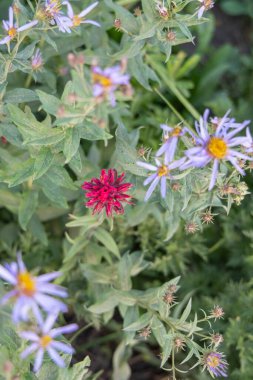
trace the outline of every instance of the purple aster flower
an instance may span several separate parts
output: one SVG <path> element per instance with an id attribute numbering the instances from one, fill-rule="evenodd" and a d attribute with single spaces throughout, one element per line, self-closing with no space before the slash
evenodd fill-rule
<path id="1" fill-rule="evenodd" d="M 176 126 L 175 128 L 162 124 L 161 127 L 163 130 L 163 138 L 165 142 L 157 152 L 156 155 L 158 157 L 165 153 L 165 158 L 167 162 L 172 162 L 174 159 L 174 157 L 176 150 L 179 137 L 180 137 L 185 133 L 186 129 L 187 128 L 181 128 L 180 126 Z"/>
<path id="2" fill-rule="evenodd" d="M 118 65 L 109 68 L 103 69 L 97 66 L 93 66 L 92 69 L 93 91 L 93 96 L 95 97 L 108 96 L 110 100 L 112 106 L 116 106 L 116 102 L 114 93 L 118 87 L 122 85 L 125 86 L 130 86 L 129 82 L 130 78 L 128 74 L 123 74 L 121 67 Z"/>
<path id="3" fill-rule="evenodd" d="M 200 7 L 198 11 L 198 19 L 200 19 L 203 15 L 204 12 L 214 7 L 214 1 L 210 0 L 199 0 L 199 1 L 202 5 Z"/>
<path id="4" fill-rule="evenodd" d="M 47 316 L 45 321 L 41 320 L 39 324 L 38 332 L 36 333 L 33 331 L 24 331 L 20 333 L 20 336 L 25 339 L 31 341 L 31 345 L 26 348 L 21 354 L 21 358 L 24 359 L 32 353 L 36 352 L 34 364 L 34 372 L 37 372 L 40 368 L 42 364 L 45 351 L 47 352 L 51 359 L 55 362 L 57 366 L 61 367 L 65 367 L 65 363 L 64 361 L 57 351 L 59 351 L 68 354 L 73 354 L 74 350 L 71 346 L 65 343 L 64 343 L 54 339 L 60 335 L 71 333 L 78 329 L 78 324 L 72 324 L 56 328 L 52 328 L 58 316 L 58 313 L 52 313 Z"/>
<path id="5" fill-rule="evenodd" d="M 243 146 L 248 137 L 235 137 L 235 135 L 241 131 L 251 122 L 245 121 L 239 124 L 235 124 L 231 118 L 229 122 L 227 117 L 229 112 L 221 119 L 214 133 L 210 134 L 208 130 L 208 122 L 209 110 L 206 110 L 203 117 L 201 117 L 199 123 L 196 122 L 195 126 L 198 135 L 195 140 L 197 146 L 187 150 L 185 153 L 188 159 L 181 167 L 180 171 L 190 167 L 203 167 L 207 165 L 211 162 L 213 162 L 213 166 L 211 179 L 209 189 L 210 191 L 214 186 L 218 175 L 219 165 L 221 161 L 229 161 L 241 175 L 245 175 L 245 173 L 238 163 L 238 159 L 248 160 L 252 160 L 252 158 L 232 148 L 239 146 Z"/>
<path id="6" fill-rule="evenodd" d="M 51 25 L 55 25 L 56 24 L 61 32 L 66 33 L 64 32 L 71 33 L 71 30 L 72 22 L 69 17 L 68 17 L 62 12 L 61 7 L 62 9 L 62 4 L 61 0 L 45 0 L 45 12 L 47 16 L 51 19 L 50 21 Z"/>
<path id="7" fill-rule="evenodd" d="M 43 61 L 41 52 L 39 48 L 37 49 L 36 49 L 35 53 L 32 57 L 31 62 L 31 66 L 34 71 L 36 71 L 40 70 L 43 65 Z"/>
<path id="8" fill-rule="evenodd" d="M 4 266 L 0 265 L 0 278 L 12 285 L 13 289 L 9 292 L 1 299 L 0 303 L 4 304 L 12 298 L 15 303 L 12 316 L 15 323 L 19 322 L 21 320 L 27 320 L 29 311 L 32 310 L 37 319 L 39 318 L 39 306 L 43 308 L 46 312 L 50 312 L 53 309 L 57 309 L 66 312 L 68 307 L 62 302 L 52 297 L 53 296 L 64 298 L 68 295 L 66 291 L 63 287 L 51 283 L 49 282 L 57 278 L 62 274 L 59 272 L 54 272 L 36 277 L 28 272 L 24 264 L 20 252 L 17 255 L 17 263 L 13 262 Z"/>
<path id="9" fill-rule="evenodd" d="M 7 36 L 0 40 L 0 45 L 2 44 L 6 44 L 16 37 L 18 33 L 33 27 L 34 26 L 39 22 L 36 20 L 34 20 L 20 27 L 18 27 L 17 23 L 14 23 L 14 15 L 13 8 L 11 7 L 9 7 L 9 21 L 3 20 L 3 27 L 6 32 L 7 32 Z"/>
<path id="10" fill-rule="evenodd" d="M 163 165 L 157 158 L 155 158 L 156 166 L 145 162 L 137 161 L 137 165 L 146 169 L 154 173 L 149 176 L 144 182 L 144 186 L 145 186 L 151 183 L 151 184 L 145 196 L 144 201 L 147 201 L 150 197 L 159 183 L 160 181 L 160 189 L 162 198 L 166 198 L 166 181 L 168 178 L 170 179 L 174 178 L 171 175 L 171 170 L 178 168 L 185 162 L 185 157 L 171 163 L 168 163 L 165 158 Z"/>
<path id="11" fill-rule="evenodd" d="M 247 128 L 246 132 L 246 136 L 247 138 L 243 144 L 242 144 L 245 149 L 246 152 L 249 153 L 253 153 L 253 139 L 249 128 Z"/>
<path id="12" fill-rule="evenodd" d="M 207 369 L 212 377 L 218 377 L 222 376 L 223 377 L 227 377 L 227 370 L 228 364 L 226 360 L 225 361 L 224 356 L 222 353 L 216 352 L 213 351 L 204 355 L 202 359 L 204 367 L 204 369 Z"/>
<path id="13" fill-rule="evenodd" d="M 67 14 L 72 23 L 71 26 L 73 27 L 77 27 L 81 24 L 90 24 L 100 27 L 100 24 L 95 21 L 91 20 L 87 20 L 83 18 L 94 9 L 98 4 L 98 2 L 93 3 L 77 15 L 75 15 L 72 7 L 68 0 L 61 3 L 67 5 L 68 10 Z"/>

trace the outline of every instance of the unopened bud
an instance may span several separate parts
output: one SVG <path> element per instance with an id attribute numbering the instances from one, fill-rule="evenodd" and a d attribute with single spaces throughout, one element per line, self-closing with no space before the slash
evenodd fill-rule
<path id="1" fill-rule="evenodd" d="M 179 191 L 181 188 L 181 184 L 177 182 L 173 183 L 172 183 L 171 187 L 173 191 Z"/>
<path id="2" fill-rule="evenodd" d="M 142 9 L 141 11 L 140 7 L 138 7 L 134 9 L 134 14 L 136 17 L 140 17 L 142 14 Z"/>
<path id="3" fill-rule="evenodd" d="M 151 330 L 150 327 L 147 327 L 139 331 L 139 337 L 146 339 L 144 340 L 148 339 L 151 334 Z"/>
<path id="4" fill-rule="evenodd" d="M 197 223 L 193 222 L 190 222 L 185 225 L 185 230 L 187 234 L 192 234 L 196 233 L 199 229 L 199 227 Z"/>
<path id="5" fill-rule="evenodd" d="M 185 341 L 180 337 L 178 337 L 174 339 L 174 345 L 176 349 L 177 353 L 180 350 L 185 350 Z"/>
<path id="6" fill-rule="evenodd" d="M 114 22 L 114 26 L 117 31 L 119 31 L 121 29 L 122 23 L 120 19 L 115 19 Z"/>
<path id="7" fill-rule="evenodd" d="M 172 31 L 169 31 L 166 36 L 166 39 L 170 42 L 171 42 L 175 41 L 176 37 L 176 33 Z"/>
<path id="8" fill-rule="evenodd" d="M 83 65 L 85 62 L 84 58 L 82 54 L 78 54 L 78 55 L 71 53 L 69 53 L 67 57 L 69 65 L 74 68 L 79 65 Z"/>
<path id="9" fill-rule="evenodd" d="M 59 107 L 57 111 L 57 117 L 59 117 L 60 118 L 65 116 L 65 108 L 63 105 Z"/>
<path id="10" fill-rule="evenodd" d="M 210 316 L 216 320 L 217 319 L 219 319 L 223 317 L 225 313 L 224 314 L 223 308 L 217 305 L 218 306 L 214 306 L 213 310 L 211 312 Z"/>

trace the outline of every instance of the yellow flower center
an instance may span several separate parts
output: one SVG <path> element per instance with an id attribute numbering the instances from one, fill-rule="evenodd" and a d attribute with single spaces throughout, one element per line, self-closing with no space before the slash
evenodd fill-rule
<path id="1" fill-rule="evenodd" d="M 207 145 L 207 149 L 208 151 L 214 158 L 218 159 L 222 159 L 226 156 L 228 148 L 226 143 L 222 138 L 216 137 L 211 137 Z"/>
<path id="2" fill-rule="evenodd" d="M 36 283 L 33 277 L 27 272 L 21 272 L 17 277 L 18 282 L 17 287 L 19 291 L 23 294 L 27 296 L 33 296 L 36 291 Z"/>
<path id="3" fill-rule="evenodd" d="M 204 0 L 204 6 L 206 10 L 207 8 L 207 10 L 213 7 L 213 0 Z"/>
<path id="4" fill-rule="evenodd" d="M 158 176 L 161 177 L 167 175 L 169 171 L 168 167 L 166 165 L 162 165 L 162 166 L 158 168 Z"/>
<path id="5" fill-rule="evenodd" d="M 175 127 L 171 133 L 170 134 L 171 137 L 178 137 L 180 134 L 182 130 L 181 127 Z"/>
<path id="6" fill-rule="evenodd" d="M 214 356 L 209 356 L 207 360 L 209 366 L 215 368 L 219 366 L 220 364 L 220 359 L 218 357 Z"/>
<path id="7" fill-rule="evenodd" d="M 73 26 L 76 27 L 80 25 L 82 20 L 78 15 L 74 15 L 73 18 Z"/>
<path id="8" fill-rule="evenodd" d="M 99 84 L 106 88 L 110 87 L 112 84 L 112 83 L 111 79 L 103 75 L 95 73 L 93 73 L 93 80 L 94 82 Z"/>
<path id="9" fill-rule="evenodd" d="M 41 337 L 40 340 L 40 346 L 43 348 L 47 348 L 50 343 L 51 343 L 52 339 L 49 335 L 45 335 Z"/>
<path id="10" fill-rule="evenodd" d="M 15 37 L 17 33 L 17 29 L 14 27 L 13 27 L 9 29 L 8 32 L 9 37 L 14 38 Z"/>

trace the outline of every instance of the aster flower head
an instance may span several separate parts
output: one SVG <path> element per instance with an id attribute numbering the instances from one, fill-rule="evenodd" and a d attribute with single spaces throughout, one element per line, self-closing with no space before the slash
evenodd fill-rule
<path id="1" fill-rule="evenodd" d="M 62 298 L 67 297 L 67 291 L 62 287 L 49 282 L 57 278 L 62 274 L 59 272 L 53 272 L 35 277 L 28 271 L 23 261 L 20 252 L 17 255 L 17 262 L 13 262 L 4 266 L 0 265 L 0 278 L 10 284 L 13 288 L 1 299 L 0 303 L 5 304 L 8 300 L 12 299 L 14 302 L 13 312 L 12 317 L 15 324 L 21 320 L 27 321 L 30 310 L 32 310 L 36 318 L 39 319 L 39 306 L 47 312 L 50 312 L 53 308 L 65 312 L 67 311 L 67 306 L 62 302 L 52 297 L 55 296 Z"/>
<path id="2" fill-rule="evenodd" d="M 110 67 L 105 69 L 101 69 L 101 68 L 97 66 L 93 66 L 92 71 L 93 92 L 93 96 L 97 98 L 102 97 L 108 97 L 113 108 L 116 104 L 115 93 L 119 86 L 129 86 L 130 78 L 128 74 L 124 74 L 120 65 L 116 66 Z"/>
<path id="3" fill-rule="evenodd" d="M 198 1 L 202 4 L 201 5 L 198 11 L 198 19 L 199 19 L 203 16 L 204 12 L 209 10 L 210 9 L 214 7 L 214 1 L 212 0 L 200 0 Z"/>
<path id="4" fill-rule="evenodd" d="M 65 15 L 62 11 L 62 4 L 61 0 L 45 0 L 44 9 L 45 15 L 49 18 L 51 26 L 56 24 L 61 32 L 66 33 L 64 32 L 71 33 L 71 29 L 72 23 L 71 19 Z"/>
<path id="5" fill-rule="evenodd" d="M 143 182 L 144 186 L 151 184 L 145 196 L 144 200 L 147 201 L 151 196 L 155 189 L 160 182 L 161 196 L 165 199 L 167 190 L 166 187 L 166 183 L 167 179 L 173 179 L 173 178 L 170 172 L 175 169 L 180 167 L 185 161 L 184 157 L 178 160 L 171 163 L 168 163 L 165 156 L 164 163 L 161 163 L 160 159 L 155 158 L 156 166 L 142 161 L 137 161 L 137 165 L 152 172 L 154 172 Z"/>
<path id="6" fill-rule="evenodd" d="M 32 56 L 31 61 L 31 66 L 33 71 L 39 71 L 41 69 L 43 65 L 43 61 L 41 52 L 39 48 L 37 50 L 36 48 L 35 54 Z"/>
<path id="7" fill-rule="evenodd" d="M 86 203 L 86 207 L 93 208 L 93 214 L 99 213 L 104 209 L 106 212 L 107 217 L 112 217 L 114 212 L 117 214 L 124 214 L 124 208 L 122 203 L 132 204 L 131 199 L 133 197 L 126 193 L 133 185 L 129 183 L 124 182 L 125 176 L 123 172 L 119 177 L 116 169 L 108 169 L 108 171 L 102 168 L 100 178 L 92 178 L 90 182 L 86 182 L 82 185 L 82 189 L 87 191 L 86 197 L 91 199 Z"/>
<path id="8" fill-rule="evenodd" d="M 247 137 L 244 143 L 242 144 L 245 150 L 245 152 L 250 153 L 248 154 L 253 153 L 253 139 L 249 128 L 247 128 L 246 131 L 246 137 Z"/>
<path id="9" fill-rule="evenodd" d="M 165 154 L 165 158 L 167 162 L 171 162 L 174 160 L 174 156 L 176 151 L 179 138 L 186 132 L 186 128 L 184 128 L 179 125 L 173 128 L 168 126 L 164 124 L 161 124 L 160 128 L 161 127 L 163 131 L 163 138 L 164 142 L 160 149 L 157 151 L 156 156 L 158 157 L 162 155 L 163 154 Z"/>
<path id="10" fill-rule="evenodd" d="M 17 23 L 14 22 L 14 15 L 13 8 L 11 7 L 9 7 L 9 21 L 3 20 L 3 27 L 7 34 L 7 36 L 0 40 L 0 45 L 9 43 L 12 40 L 16 37 L 18 33 L 26 30 L 31 28 L 37 24 L 39 22 L 36 20 L 34 20 L 24 25 L 19 27 Z"/>
<path id="11" fill-rule="evenodd" d="M 183 170 L 190 167 L 198 167 L 202 168 L 212 162 L 213 166 L 209 190 L 212 190 L 215 185 L 218 174 L 219 166 L 221 161 L 229 161 L 241 175 L 245 175 L 245 173 L 238 163 L 238 159 L 248 160 L 252 160 L 252 158 L 234 149 L 234 147 L 242 147 L 248 137 L 235 137 L 238 133 L 244 129 L 250 122 L 245 120 L 243 123 L 234 123 L 234 120 L 227 118 L 229 112 L 221 119 L 214 133 L 210 135 L 208 128 L 208 122 L 209 110 L 206 110 L 202 119 L 201 116 L 199 123 L 196 122 L 195 126 L 198 136 L 195 137 L 196 147 L 191 148 L 186 151 L 185 154 L 188 159 L 181 168 Z"/>
<path id="12" fill-rule="evenodd" d="M 31 354 L 36 353 L 34 364 L 34 372 L 37 372 L 40 368 L 42 364 L 45 351 L 47 352 L 50 357 L 55 363 L 58 367 L 65 367 L 65 363 L 61 356 L 56 352 L 59 351 L 68 354 L 73 354 L 74 350 L 71 346 L 65 343 L 64 343 L 54 339 L 60 335 L 71 333 L 78 329 L 78 325 L 72 324 L 56 328 L 52 328 L 59 314 L 55 312 L 48 315 L 45 321 L 41 318 L 38 328 L 36 332 L 32 331 L 24 331 L 20 333 L 20 336 L 25 339 L 31 341 L 31 343 L 21 354 L 21 358 L 24 359 Z"/>
<path id="13" fill-rule="evenodd" d="M 219 377 L 227 377 L 227 370 L 228 364 L 226 360 L 224 359 L 224 355 L 221 353 L 213 351 L 203 354 L 202 361 L 204 368 L 204 370 L 207 369 L 212 377 L 212 378 Z"/>
<path id="14" fill-rule="evenodd" d="M 71 21 L 71 27 L 77 27 L 81 25 L 82 24 L 90 24 L 100 27 L 100 24 L 95 21 L 91 20 L 87 20 L 86 21 L 85 16 L 93 10 L 98 4 L 98 2 L 96 2 L 92 4 L 86 8 L 81 12 L 77 15 L 75 15 L 72 7 L 69 1 L 64 1 L 62 4 L 67 6 L 67 12 L 68 16 Z"/>

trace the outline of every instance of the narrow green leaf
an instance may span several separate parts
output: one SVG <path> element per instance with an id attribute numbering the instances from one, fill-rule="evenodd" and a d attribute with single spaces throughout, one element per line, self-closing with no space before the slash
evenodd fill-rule
<path id="1" fill-rule="evenodd" d="M 94 237 L 98 240 L 111 252 L 117 257 L 120 258 L 120 254 L 119 249 L 117 245 L 112 237 L 105 229 L 101 228 L 97 228 L 94 234 Z"/>
<path id="2" fill-rule="evenodd" d="M 50 148 L 44 147 L 42 148 L 41 148 L 37 157 L 35 161 L 34 168 L 34 174 L 33 176 L 34 180 L 39 178 L 47 172 L 52 164 L 53 163 L 53 159 L 54 157 Z"/>
<path id="3" fill-rule="evenodd" d="M 25 231 L 27 226 L 27 225 L 32 217 L 37 207 L 38 203 L 38 192 L 34 191 L 27 191 L 23 196 L 19 208 L 18 218 L 21 226 Z"/>

